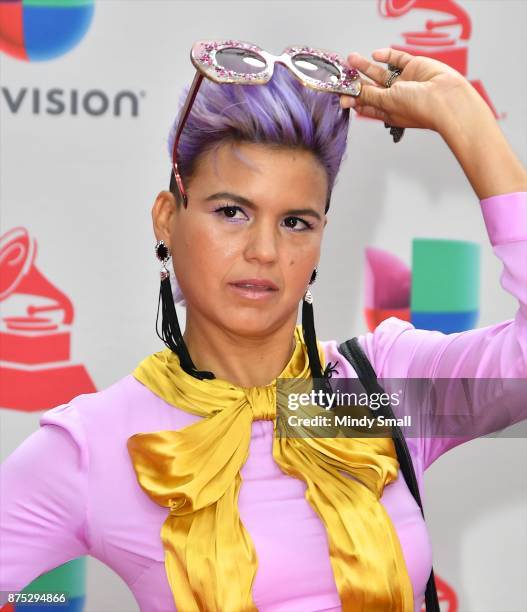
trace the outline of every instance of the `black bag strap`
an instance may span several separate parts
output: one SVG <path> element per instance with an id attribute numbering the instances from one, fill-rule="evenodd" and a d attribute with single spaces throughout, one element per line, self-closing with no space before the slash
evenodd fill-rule
<path id="1" fill-rule="evenodd" d="M 368 395 L 372 393 L 384 393 L 383 389 L 378 382 L 376 374 L 371 364 L 359 343 L 355 337 L 340 344 L 338 350 L 351 364 Z M 392 435 L 400 468 L 408 487 L 420 509 L 424 519 L 424 513 L 412 460 L 404 435 L 399 427 L 395 425 L 392 429 Z M 439 604 L 433 569 L 432 569 L 426 587 L 425 598 L 426 612 L 440 612 Z M 379 412 L 383 412 L 386 417 L 395 418 L 390 405 L 379 407 Z"/>

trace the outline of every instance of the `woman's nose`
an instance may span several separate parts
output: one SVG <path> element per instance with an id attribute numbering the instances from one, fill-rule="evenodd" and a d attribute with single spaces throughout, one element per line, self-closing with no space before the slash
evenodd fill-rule
<path id="1" fill-rule="evenodd" d="M 248 234 L 245 252 L 247 259 L 256 259 L 264 263 L 272 262 L 278 257 L 278 234 L 274 226 L 269 223 L 257 223 L 249 230 Z"/>

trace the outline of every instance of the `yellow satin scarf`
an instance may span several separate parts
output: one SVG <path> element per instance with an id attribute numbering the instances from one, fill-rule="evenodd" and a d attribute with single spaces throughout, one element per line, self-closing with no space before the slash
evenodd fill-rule
<path id="1" fill-rule="evenodd" d="M 305 497 L 322 521 L 327 531 L 330 559 L 343 612 L 412 612 L 414 608 L 412 587 L 398 537 L 390 518 L 379 500 L 386 485 L 396 479 L 399 465 L 391 438 L 298 438 L 276 436 L 276 380 L 266 386 L 243 388 L 221 379 L 198 380 L 181 369 L 177 355 L 167 348 L 144 359 L 134 371 L 133 376 L 166 402 L 182 410 L 205 418 L 179 430 L 135 434 L 128 439 L 128 449 L 140 485 L 154 502 L 170 509 L 161 531 L 167 576 L 178 612 L 248 612 L 257 610 L 252 597 L 252 587 L 258 563 L 252 539 L 240 520 L 237 501 L 241 483 L 240 470 L 248 456 L 252 421 L 256 419 L 274 420 L 273 458 L 285 474 L 304 480 L 307 485 Z M 295 328 L 296 348 L 279 378 L 310 378 L 309 362 L 301 326 Z M 326 366 L 322 346 L 318 343 L 321 365 Z"/>

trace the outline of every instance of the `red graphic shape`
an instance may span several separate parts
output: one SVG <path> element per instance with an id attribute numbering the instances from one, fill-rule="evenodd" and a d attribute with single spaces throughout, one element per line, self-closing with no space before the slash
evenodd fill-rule
<path id="1" fill-rule="evenodd" d="M 441 21 L 434 21 L 430 20 L 426 21 L 425 26 L 427 31 L 432 30 L 438 27 L 446 27 L 459 25 L 461 28 L 459 38 L 463 40 L 469 40 L 471 33 L 471 21 L 467 12 L 453 0 L 379 0 L 378 4 L 381 15 L 385 17 L 400 17 L 408 12 L 416 9 L 436 11 L 442 13 L 446 13 L 450 15 L 450 19 L 445 19 Z"/>
<path id="2" fill-rule="evenodd" d="M 71 327 L 73 320 L 73 306 L 69 298 L 52 284 L 36 267 L 35 260 L 37 250 L 35 241 L 31 240 L 25 228 L 18 227 L 9 231 L 0 238 L 0 299 L 3 303 L 2 312 L 12 310 L 0 318 L 0 405 L 5 408 L 26 411 L 37 411 L 44 410 L 65 402 L 82 393 L 94 392 L 96 388 L 84 366 L 70 363 Z"/>
<path id="3" fill-rule="evenodd" d="M 25 49 L 23 27 L 23 7 L 22 2 L 10 2 L 6 3 L 2 2 L 0 5 L 0 50 L 7 54 L 25 60 L 29 60 Z"/>
<path id="4" fill-rule="evenodd" d="M 381 322 L 393 316 L 403 321 L 411 322 L 411 315 L 410 308 L 393 309 L 363 308 L 363 314 L 369 331 L 374 331 Z"/>
<path id="5" fill-rule="evenodd" d="M 95 386 L 88 373 L 83 365 L 70 365 L 34 370 L 24 370 L 2 364 L 0 368 L 0 377 L 2 381 L 0 392 L 0 405 L 6 408 L 28 412 L 46 410 L 66 402 L 83 393 L 92 393 L 96 391 Z"/>
<path id="6" fill-rule="evenodd" d="M 461 40 L 469 41 L 471 33 L 471 20 L 469 14 L 453 0 L 378 0 L 379 13 L 386 18 L 398 18 L 413 10 L 425 10 L 448 14 L 450 18 L 439 20 L 427 20 L 424 25 L 425 30 L 418 32 L 402 32 L 406 44 L 400 45 L 392 45 L 392 48 L 415 55 L 429 57 L 442 62 L 452 67 L 466 77 L 468 72 L 468 46 L 457 44 Z M 482 82 L 478 79 L 468 80 L 486 102 L 496 118 L 498 118 L 498 114 Z M 451 27 L 459 26 L 460 30 L 457 36 L 450 32 L 437 32 L 437 28 Z"/>

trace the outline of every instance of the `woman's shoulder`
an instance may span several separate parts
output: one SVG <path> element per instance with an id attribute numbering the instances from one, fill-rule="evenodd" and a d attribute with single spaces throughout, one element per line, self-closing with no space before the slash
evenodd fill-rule
<path id="1" fill-rule="evenodd" d="M 198 418 L 170 404 L 156 395 L 133 376 L 129 374 L 103 389 L 92 393 L 80 394 L 69 401 L 48 410 L 40 416 L 39 423 L 41 427 L 51 425 L 60 427 L 68 432 L 80 448 L 89 453 L 126 441 L 132 434 L 164 430 L 175 430 L 193 422 Z"/>
<path id="2" fill-rule="evenodd" d="M 123 418 L 127 418 L 136 406 L 145 402 L 150 403 L 154 398 L 149 397 L 149 392 L 130 374 L 122 378 L 103 389 L 94 392 L 79 394 L 67 402 L 52 408 L 43 413 L 40 418 L 40 424 L 53 424 L 64 421 L 86 425 L 91 422 L 96 422 L 101 427 L 110 427 Z"/>

